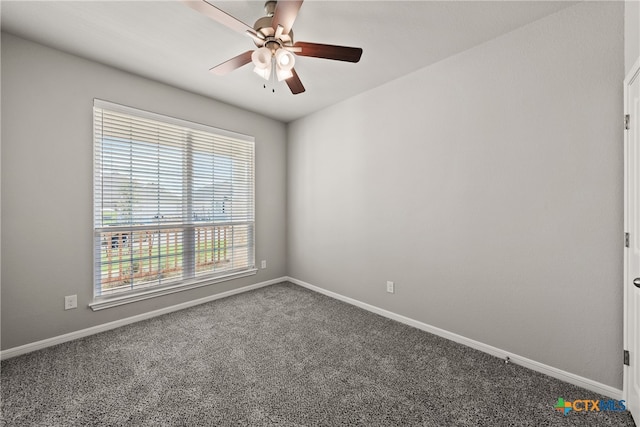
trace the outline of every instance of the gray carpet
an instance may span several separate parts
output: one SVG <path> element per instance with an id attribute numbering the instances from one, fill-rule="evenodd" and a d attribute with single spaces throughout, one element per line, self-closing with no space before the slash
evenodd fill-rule
<path id="1" fill-rule="evenodd" d="M 566 400 L 606 398 L 452 342 L 285 282 L 245 293 L 3 361 L 1 365 L 2 421 L 9 426 L 174 425 L 187 426 L 240 425 L 309 426 L 313 425 L 536 426 L 592 425 L 634 426 L 629 413 L 599 412 L 560 414 L 553 407 L 559 396 Z"/>

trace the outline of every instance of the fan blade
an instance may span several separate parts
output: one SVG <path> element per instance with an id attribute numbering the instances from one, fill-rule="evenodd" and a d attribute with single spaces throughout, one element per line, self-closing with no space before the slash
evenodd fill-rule
<path id="1" fill-rule="evenodd" d="M 264 46 L 265 42 L 265 39 L 260 35 L 254 31 L 251 31 L 247 30 L 246 33 L 249 36 L 255 41 L 258 46 Z"/>
<path id="2" fill-rule="evenodd" d="M 363 51 L 361 48 L 348 47 L 304 42 L 296 42 L 293 47 L 300 47 L 302 50 L 295 55 L 329 59 L 355 63 L 359 62 Z"/>
<path id="3" fill-rule="evenodd" d="M 277 30 L 278 25 L 283 27 L 282 33 L 286 35 L 290 32 L 299 10 L 304 0 L 281 0 L 277 2 L 272 21 L 272 29 Z"/>
<path id="4" fill-rule="evenodd" d="M 239 55 L 216 66 L 210 69 L 211 72 L 217 75 L 224 75 L 251 62 L 253 58 L 251 58 L 253 51 L 250 50 Z"/>
<path id="5" fill-rule="evenodd" d="M 182 0 L 186 5 L 197 11 L 218 22 L 239 33 L 244 33 L 248 30 L 254 32 L 253 28 L 235 18 L 204 0 L 194 1 L 186 0 Z"/>
<path id="6" fill-rule="evenodd" d="M 305 89 L 301 82 L 297 73 L 295 69 L 291 69 L 293 76 L 285 80 L 293 95 L 298 94 L 305 92 Z"/>

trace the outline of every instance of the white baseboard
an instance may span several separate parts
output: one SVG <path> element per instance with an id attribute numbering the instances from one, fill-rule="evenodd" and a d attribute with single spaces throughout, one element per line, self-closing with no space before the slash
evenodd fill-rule
<path id="1" fill-rule="evenodd" d="M 92 335 L 126 325 L 234 295 L 285 281 L 289 282 L 391 319 L 478 350 L 502 359 L 509 357 L 511 362 L 569 383 L 573 384 L 614 399 L 619 400 L 623 398 L 622 390 L 574 374 L 500 349 L 424 323 L 316 286 L 295 278 L 285 276 L 213 295 L 107 323 L 5 350 L 0 352 L 0 361 L 55 345 Z"/>
<path id="2" fill-rule="evenodd" d="M 308 289 L 347 303 L 416 328 L 450 340 L 481 351 L 502 359 L 508 357 L 511 362 L 560 380 L 586 389 L 617 400 L 623 399 L 623 391 L 587 378 L 544 364 L 468 338 L 380 308 L 360 301 L 316 286 L 291 277 L 286 277 L 288 281 Z"/>
<path id="3" fill-rule="evenodd" d="M 99 325 L 31 343 L 1 351 L 0 352 L 0 360 L 3 360 L 59 344 L 92 335 L 126 325 L 155 317 L 223 298 L 289 280 L 287 277 L 281 277 L 217 294 L 171 306 Z"/>

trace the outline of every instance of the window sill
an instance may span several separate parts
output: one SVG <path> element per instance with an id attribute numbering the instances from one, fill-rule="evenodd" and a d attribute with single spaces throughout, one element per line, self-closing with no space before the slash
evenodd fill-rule
<path id="1" fill-rule="evenodd" d="M 89 306 L 93 311 L 97 311 L 152 298 L 197 288 L 225 281 L 253 275 L 257 274 L 257 269 L 245 270 L 213 278 L 205 279 L 153 289 L 146 290 L 126 295 L 110 297 L 100 297 L 94 300 Z"/>

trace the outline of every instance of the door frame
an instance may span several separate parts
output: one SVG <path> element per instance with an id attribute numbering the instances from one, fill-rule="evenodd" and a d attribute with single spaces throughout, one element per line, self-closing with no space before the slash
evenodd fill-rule
<path id="1" fill-rule="evenodd" d="M 629 267 L 629 262 L 630 250 L 624 244 L 623 300 L 623 349 L 633 351 L 629 347 L 629 330 L 628 326 L 629 318 L 629 293 L 630 285 L 633 279 L 630 274 Z M 629 147 L 630 142 L 629 137 L 630 133 L 625 130 L 624 132 L 624 232 L 627 233 L 629 229 L 629 176 L 630 170 Z M 640 56 L 627 75 L 624 81 L 624 115 L 630 114 L 629 107 L 629 88 L 632 81 L 636 78 L 640 79 Z M 623 364 L 623 400 L 628 401 L 629 387 L 631 379 L 629 366 Z M 632 126 L 638 126 L 638 123 L 633 123 Z"/>

